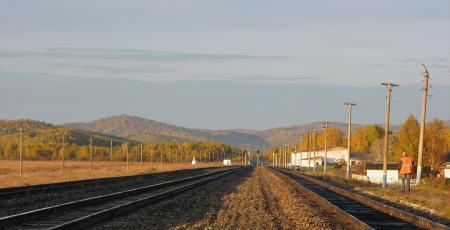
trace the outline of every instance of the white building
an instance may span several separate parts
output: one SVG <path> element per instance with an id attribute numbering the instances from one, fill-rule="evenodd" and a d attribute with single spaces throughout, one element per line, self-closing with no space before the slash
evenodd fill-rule
<path id="1" fill-rule="evenodd" d="M 366 166 L 367 178 L 370 183 L 374 183 L 381 184 L 383 180 L 383 166 L 382 162 L 378 162 L 380 163 L 375 163 L 367 164 Z M 387 165 L 387 184 L 395 184 L 399 183 L 398 164 L 399 163 L 392 162 L 388 162 Z M 411 184 L 413 184 L 412 181 Z"/>
<path id="2" fill-rule="evenodd" d="M 231 160 L 229 159 L 224 159 L 223 161 L 223 165 L 228 166 L 232 165 L 231 164 Z"/>
<path id="3" fill-rule="evenodd" d="M 310 168 L 314 167 L 314 165 L 319 166 L 319 165 L 323 165 L 322 157 L 310 157 L 312 158 L 307 158 L 302 161 L 301 162 L 301 167 L 308 167 L 308 163 Z"/>
<path id="4" fill-rule="evenodd" d="M 308 159 L 310 159 L 310 167 L 314 167 L 314 163 L 311 163 L 311 159 L 316 159 L 316 164 L 322 165 L 325 160 L 325 153 L 324 149 L 319 149 L 314 152 L 313 151 L 309 152 L 305 152 L 291 153 L 291 166 L 297 166 L 308 167 Z M 327 164 L 333 164 L 338 161 L 342 160 L 346 162 L 348 152 L 347 148 L 341 147 L 327 148 Z M 359 153 L 352 152 L 350 158 L 350 165 L 357 165 L 361 160 L 361 154 Z M 318 159 L 316 158 L 320 158 L 320 162 Z"/>
<path id="5" fill-rule="evenodd" d="M 450 178 L 450 162 L 447 162 L 443 164 L 442 165 L 441 167 L 444 178 Z"/>

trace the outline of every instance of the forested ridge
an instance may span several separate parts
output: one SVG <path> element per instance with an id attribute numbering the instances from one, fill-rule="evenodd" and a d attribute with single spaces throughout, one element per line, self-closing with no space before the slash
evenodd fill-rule
<path id="1" fill-rule="evenodd" d="M 90 152 L 90 141 L 92 136 L 93 156 L 94 160 L 111 160 L 111 150 L 112 152 L 112 160 L 117 161 L 121 161 L 126 159 L 127 147 L 129 156 L 131 160 L 140 160 L 141 142 L 127 138 L 65 127 L 32 120 L 0 120 L 0 159 L 14 160 L 19 158 L 19 132 L 21 126 L 23 131 L 23 153 L 26 160 L 53 160 L 62 159 L 63 153 L 66 160 L 88 160 Z M 151 144 L 143 142 L 142 147 L 143 156 L 147 162 L 148 160 L 158 161 L 169 161 L 179 160 L 183 157 L 191 159 L 194 157 L 206 159 L 209 157 L 216 157 L 238 152 L 238 149 L 232 147 L 218 142 L 210 141 L 199 142 L 201 141 L 184 142 L 165 141 Z"/>

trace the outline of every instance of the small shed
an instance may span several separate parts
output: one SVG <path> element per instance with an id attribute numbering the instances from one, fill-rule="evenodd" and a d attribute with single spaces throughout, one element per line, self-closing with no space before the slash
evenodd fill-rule
<path id="1" fill-rule="evenodd" d="M 196 158 L 195 160 L 195 156 L 192 161 L 192 165 L 196 165 L 197 163 Z"/>
<path id="2" fill-rule="evenodd" d="M 231 164 L 231 160 L 229 159 L 224 159 L 223 161 L 223 165 L 228 166 L 232 165 Z"/>

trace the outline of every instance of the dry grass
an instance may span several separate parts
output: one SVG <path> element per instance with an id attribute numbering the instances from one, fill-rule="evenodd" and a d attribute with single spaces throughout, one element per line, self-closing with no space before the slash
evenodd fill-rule
<path id="1" fill-rule="evenodd" d="M 60 161 L 27 161 L 23 162 L 23 177 L 19 176 L 19 161 L 0 161 L 0 188 L 21 186 L 61 182 L 87 179 L 112 177 L 160 172 L 194 168 L 221 166 L 223 165 L 219 163 L 201 163 L 194 166 L 190 164 L 165 164 L 145 162 L 142 164 L 134 162 L 130 162 L 128 172 L 125 162 L 93 162 L 93 169 L 91 175 L 89 168 L 89 162 L 79 161 L 66 161 L 64 173 L 62 170 L 62 165 Z"/>

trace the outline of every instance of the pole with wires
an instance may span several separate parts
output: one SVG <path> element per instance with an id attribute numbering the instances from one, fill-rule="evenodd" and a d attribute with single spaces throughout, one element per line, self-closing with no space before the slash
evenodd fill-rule
<path id="1" fill-rule="evenodd" d="M 422 168 L 422 163 L 424 144 L 424 137 L 426 117 L 426 111 L 428 92 L 428 88 L 429 74 L 427 69 L 425 65 L 423 65 L 425 69 L 424 75 L 423 73 L 424 78 L 423 82 L 424 82 L 423 90 L 422 103 L 421 114 L 420 131 L 418 159 L 417 174 L 416 184 L 420 184 L 421 180 Z"/>
<path id="2" fill-rule="evenodd" d="M 389 136 L 389 124 L 390 112 L 391 96 L 393 87 L 395 87 L 400 86 L 391 82 L 386 82 L 388 83 L 380 83 L 384 86 L 386 86 L 387 90 L 387 94 L 386 113 L 385 134 L 384 146 L 383 159 L 383 175 L 382 188 L 386 188 L 387 186 L 387 157 L 389 149 L 388 134 Z"/>

